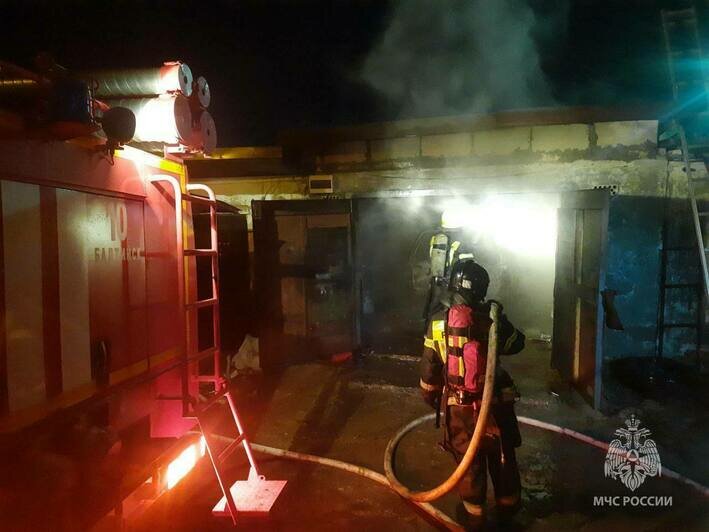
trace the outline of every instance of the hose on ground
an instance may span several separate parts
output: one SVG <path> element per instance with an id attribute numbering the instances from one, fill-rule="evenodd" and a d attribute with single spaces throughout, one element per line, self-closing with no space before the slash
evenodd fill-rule
<path id="1" fill-rule="evenodd" d="M 396 450 L 403 436 L 414 428 L 436 414 L 431 414 L 415 420 L 404 427 L 390 440 L 385 452 L 384 466 L 385 474 L 393 489 L 402 496 L 416 502 L 429 502 L 441 497 L 456 487 L 469 468 L 477 452 L 485 432 L 494 386 L 498 346 L 498 326 L 500 314 L 500 306 L 493 301 L 490 308 L 490 317 L 492 321 L 489 332 L 487 362 L 483 392 L 479 414 L 472 437 L 466 451 L 454 472 L 441 484 L 431 489 L 424 491 L 413 491 L 401 483 L 395 475 L 395 456 Z"/>
<path id="2" fill-rule="evenodd" d="M 453 489 L 461 479 L 473 460 L 485 431 L 493 390 L 497 356 L 497 332 L 499 317 L 499 306 L 493 302 L 491 306 L 490 314 L 492 321 L 489 338 L 489 348 L 483 395 L 478 421 L 466 453 L 451 476 L 439 486 L 426 491 L 413 491 L 402 484 L 395 475 L 394 468 L 395 452 L 403 437 L 420 425 L 435 418 L 435 413 L 428 414 L 412 421 L 398 431 L 389 442 L 386 449 L 384 465 L 385 476 L 364 467 L 337 460 L 252 443 L 251 448 L 258 452 L 288 459 L 304 461 L 336 468 L 363 476 L 390 488 L 420 508 L 447 529 L 457 531 L 464 528 L 428 502 L 441 497 Z M 608 444 L 573 430 L 524 416 L 519 416 L 518 421 L 524 424 L 563 435 L 603 450 L 608 450 Z M 697 490 L 703 495 L 709 497 L 709 488 L 698 483 L 664 466 L 661 472 L 664 476 L 678 481 Z M 233 438 L 216 435 L 211 436 L 232 443 Z"/>
<path id="3" fill-rule="evenodd" d="M 553 424 L 523 416 L 519 416 L 518 421 L 524 424 L 563 435 L 607 451 L 610 444 L 597 440 L 579 432 Z M 696 490 L 705 497 L 709 497 L 709 488 L 664 466 L 662 468 L 662 476 L 673 479 L 690 487 Z"/>
<path id="4" fill-rule="evenodd" d="M 547 422 L 524 416 L 518 416 L 517 418 L 520 423 L 533 427 L 560 434 L 606 451 L 608 450 L 609 444 L 605 442 L 597 440 L 579 432 Z M 672 479 L 688 486 L 696 490 L 704 496 L 709 497 L 709 488 L 664 466 L 662 468 L 662 476 Z M 435 419 L 435 413 L 430 413 L 414 420 L 404 427 L 390 440 L 390 445 L 395 439 L 399 441 L 408 433 L 420 425 Z"/>
<path id="5" fill-rule="evenodd" d="M 254 443 L 251 443 L 251 449 L 260 453 L 287 459 L 308 462 L 331 467 L 359 475 L 374 481 L 386 487 L 391 488 L 390 484 L 387 478 L 381 474 L 365 467 L 329 458 L 272 447 Z M 430 504 L 410 501 L 447 529 L 453 531 L 460 531 L 464 528 L 443 512 Z M 214 434 L 210 437 L 228 443 L 232 443 L 236 439 L 218 434 Z M 199 431 L 194 434 L 201 434 Z"/>
<path id="6" fill-rule="evenodd" d="M 385 451 L 384 468 L 386 476 L 394 490 L 404 497 L 415 502 L 429 502 L 441 497 L 453 489 L 465 474 L 475 456 L 486 427 L 494 381 L 497 352 L 497 330 L 499 315 L 499 307 L 494 301 L 491 306 L 490 315 L 492 322 L 490 330 L 485 384 L 480 412 L 473 435 L 465 454 L 455 470 L 448 479 L 438 486 L 429 490 L 417 492 L 411 490 L 402 484 L 395 475 L 395 455 L 397 447 L 404 436 L 420 425 L 436 418 L 436 413 L 426 415 L 412 421 L 398 431 L 389 442 Z M 608 450 L 608 444 L 567 428 L 526 417 L 521 416 L 517 419 L 524 424 L 561 434 L 604 450 Z M 705 496 L 709 496 L 708 488 L 665 467 L 663 467 L 663 475 L 683 483 L 696 489 Z"/>
<path id="7" fill-rule="evenodd" d="M 356 474 L 377 482 L 383 486 L 390 487 L 388 479 L 383 475 L 367 468 L 349 463 L 308 454 L 285 450 L 258 444 L 251 444 L 252 449 L 258 452 L 284 458 L 309 462 L 328 466 L 336 468 Z M 424 503 L 413 501 L 411 502 L 428 514 L 447 529 L 453 531 L 460 531 L 464 528 L 453 520 L 446 514 L 429 503 Z"/>
<path id="8" fill-rule="evenodd" d="M 359 475 L 391 488 L 389 481 L 384 475 L 364 467 L 333 459 L 251 443 L 252 449 L 261 453 L 288 459 L 308 462 L 332 467 Z M 518 421 L 523 424 L 544 430 L 557 433 L 603 450 L 608 450 L 608 444 L 576 431 L 550 423 L 524 416 L 519 416 Z M 411 501 L 448 530 L 457 531 L 462 530 L 462 526 L 457 523 L 444 513 L 428 503 Z M 696 490 L 705 497 L 709 497 L 709 488 L 664 466 L 662 472 L 665 477 L 670 478 L 686 485 Z M 416 419 L 404 427 L 395 435 L 399 440 L 407 433 L 424 423 L 435 420 L 435 412 Z M 232 443 L 233 438 L 215 434 L 211 437 Z"/>

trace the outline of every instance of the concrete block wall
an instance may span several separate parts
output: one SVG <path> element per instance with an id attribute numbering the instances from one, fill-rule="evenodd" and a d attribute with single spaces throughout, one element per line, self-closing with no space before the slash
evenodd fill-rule
<path id="1" fill-rule="evenodd" d="M 605 122 L 595 124 L 596 144 L 599 147 L 624 146 L 639 146 L 648 143 L 656 143 L 657 139 L 657 121 L 649 120 L 643 121 L 633 121 Z"/>
<path id="2" fill-rule="evenodd" d="M 327 149 L 325 153 L 316 158 L 320 171 L 358 171 L 371 164 L 374 170 L 382 169 L 388 163 L 396 165 L 402 161 L 410 161 L 411 165 L 426 166 L 427 162 L 441 161 L 445 166 L 449 160 L 470 160 L 470 164 L 504 164 L 541 161 L 554 161 L 567 162 L 584 159 L 593 160 L 631 160 L 655 157 L 658 121 L 653 120 L 541 125 L 431 134 L 424 133 L 410 136 L 340 142 Z"/>
<path id="3" fill-rule="evenodd" d="M 421 156 L 421 138 L 417 136 L 383 139 L 378 139 L 370 141 L 370 154 L 372 161 L 380 161 L 406 159 L 413 159 Z"/>
<path id="4" fill-rule="evenodd" d="M 333 164 L 363 163 L 368 160 L 368 149 L 366 141 L 351 141 L 337 144 L 326 153 L 319 156 L 319 162 L 324 165 Z"/>
<path id="5" fill-rule="evenodd" d="M 473 141 L 473 136 L 469 133 L 453 133 L 451 134 L 430 135 L 421 137 L 421 155 L 424 157 L 444 157 L 448 158 L 453 157 L 466 157 L 472 155 Z"/>
<path id="6" fill-rule="evenodd" d="M 653 153 L 657 134 L 657 120 L 612 122 L 541 125 L 439 134 L 424 134 L 342 142 L 333 146 L 318 157 L 318 164 L 325 166 L 332 165 L 334 180 L 335 197 L 348 197 L 359 194 L 386 197 L 415 193 L 432 194 L 485 194 L 499 192 L 555 192 L 604 186 L 617 186 L 621 195 L 664 197 L 667 178 L 667 160 Z M 261 177 L 238 176 L 208 180 L 220 198 L 245 210 L 250 207 L 251 200 L 276 199 L 318 199 L 308 191 L 307 176 L 313 170 L 307 169 L 300 175 Z M 670 182 L 676 195 L 686 194 L 685 180 L 680 169 L 671 169 Z"/>
<path id="7" fill-rule="evenodd" d="M 585 124 L 570 124 L 562 125 L 536 126 L 532 128 L 531 137 L 531 149 L 535 152 L 556 152 L 568 150 L 575 150 L 584 151 L 590 148 L 590 132 L 593 126 Z"/>
<path id="8" fill-rule="evenodd" d="M 478 156 L 501 155 L 509 155 L 517 151 L 529 151 L 531 143 L 531 128 L 527 127 L 516 127 L 475 132 L 473 135 L 474 153 Z"/>

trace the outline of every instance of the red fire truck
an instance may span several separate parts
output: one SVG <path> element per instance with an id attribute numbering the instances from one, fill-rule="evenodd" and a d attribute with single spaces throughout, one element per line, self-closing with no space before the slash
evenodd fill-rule
<path id="1" fill-rule="evenodd" d="M 189 183 L 183 164 L 128 147 L 118 152 L 112 161 L 93 148 L 70 142 L 13 140 L 0 142 L 0 382 L 0 510 L 3 526 L 76 530 L 85 528 L 113 508 L 130 499 L 129 495 L 148 478 L 154 496 L 175 484 L 209 447 L 195 437 L 174 440 L 195 426 L 204 405 L 226 394 L 231 404 L 220 370 L 215 198 L 207 187 Z M 196 203 L 210 209 L 210 247 L 195 249 L 191 212 Z M 198 301 L 195 276 L 197 261 L 206 261 L 212 268 L 212 293 Z M 197 312 L 212 312 L 212 346 L 198 351 Z"/>
<path id="2" fill-rule="evenodd" d="M 217 137 L 208 111 L 208 86 L 202 77 L 194 83 L 188 66 L 176 61 L 155 68 L 74 75 L 43 54 L 37 57 L 37 73 L 0 61 L 0 457 L 0 528 L 69 530 L 88 529 L 109 512 L 124 518 L 175 485 L 204 454 L 210 457 L 223 497 L 213 512 L 232 516 L 249 506 L 238 498 L 258 499 L 260 510 L 271 508 L 258 494 L 267 492 L 271 504 L 285 483 L 266 481 L 260 476 L 221 367 L 220 328 L 218 207 L 214 193 L 206 186 L 189 182 L 185 165 L 174 153 L 213 150 Z M 210 405 L 227 403 L 237 433 L 225 449 L 204 425 Z M 228 481 L 222 466 L 230 452 L 243 448 L 250 464 L 249 481 Z M 124 144 L 133 140 L 159 146 L 165 158 Z M 115 100 L 98 101 L 97 95 Z"/>

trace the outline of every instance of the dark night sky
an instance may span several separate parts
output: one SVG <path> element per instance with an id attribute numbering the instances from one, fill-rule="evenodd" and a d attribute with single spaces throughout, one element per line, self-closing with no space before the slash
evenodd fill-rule
<path id="1" fill-rule="evenodd" d="M 413 117 L 395 101 L 387 100 L 361 78 L 361 66 L 389 26 L 396 8 L 383 0 L 357 0 L 336 2 L 294 1 L 106 1 L 82 2 L 27 0 L 23 2 L 0 2 L 0 58 L 30 67 L 33 55 L 42 49 L 52 52 L 59 63 L 69 68 L 152 66 L 169 59 L 179 59 L 189 64 L 195 75 L 205 75 L 213 91 L 210 111 L 215 117 L 221 146 L 274 143 L 276 132 L 285 128 L 356 123 Z M 542 70 L 550 85 L 555 102 L 560 105 L 637 103 L 667 100 L 669 92 L 659 22 L 659 7 L 679 3 L 656 0 L 555 1 L 527 0 L 538 22 L 562 18 L 563 25 L 545 33 L 541 30 L 534 34 Z"/>

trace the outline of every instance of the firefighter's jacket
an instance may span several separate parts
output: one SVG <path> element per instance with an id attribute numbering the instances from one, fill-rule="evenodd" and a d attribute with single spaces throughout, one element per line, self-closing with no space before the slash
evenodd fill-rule
<path id="1" fill-rule="evenodd" d="M 446 310 L 444 309 L 432 314 L 425 338 L 420 370 L 420 385 L 425 401 L 435 407 L 445 385 L 446 339 Z M 519 441 L 517 425 L 512 406 L 518 395 L 510 375 L 503 369 L 498 366 L 495 379 L 495 389 L 493 395 L 493 413 L 499 425 L 502 431 L 507 426 L 511 432 L 515 433 L 512 438 Z M 513 326 L 506 316 L 502 313 L 498 327 L 498 355 L 510 355 L 518 353 L 524 348 L 525 340 L 524 334 Z M 489 321 L 490 301 L 473 307 L 473 314 L 479 322 Z M 453 393 L 448 393 L 443 399 L 444 405 L 452 406 L 457 404 Z M 486 342 L 488 330 L 478 332 L 486 338 L 470 338 Z"/>

